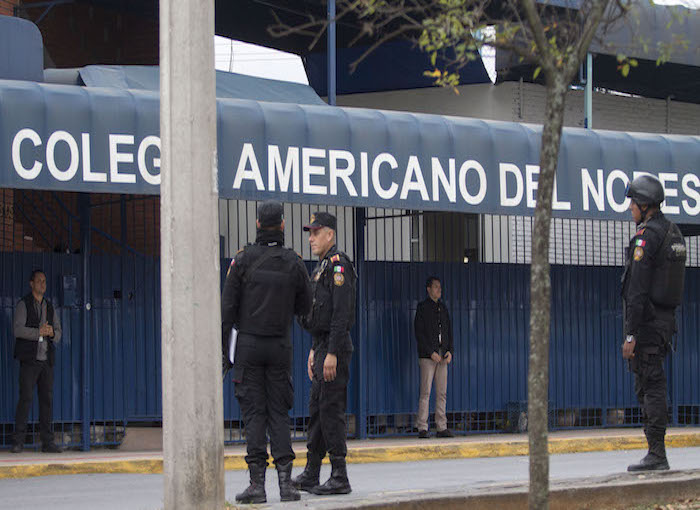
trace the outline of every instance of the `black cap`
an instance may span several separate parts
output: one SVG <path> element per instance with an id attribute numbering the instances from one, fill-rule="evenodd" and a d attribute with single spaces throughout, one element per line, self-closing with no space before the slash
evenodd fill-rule
<path id="1" fill-rule="evenodd" d="M 262 228 L 277 226 L 281 224 L 283 219 L 283 206 L 280 202 L 273 200 L 268 200 L 258 206 L 257 218 Z"/>
<path id="2" fill-rule="evenodd" d="M 325 227 L 330 228 L 335 231 L 337 223 L 336 221 L 336 217 L 329 213 L 325 212 L 316 212 L 311 215 L 310 224 L 303 227 L 303 231 L 316 230 Z"/>
<path id="3" fill-rule="evenodd" d="M 646 174 L 638 177 L 628 184 L 626 192 L 626 196 L 630 198 L 639 205 L 656 205 L 661 204 L 664 200 L 664 190 L 660 181 L 655 177 Z"/>

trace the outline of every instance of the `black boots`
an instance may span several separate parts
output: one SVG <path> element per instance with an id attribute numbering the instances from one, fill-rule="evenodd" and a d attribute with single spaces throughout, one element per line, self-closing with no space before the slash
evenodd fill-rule
<path id="1" fill-rule="evenodd" d="M 292 467 L 293 463 L 290 461 L 285 464 L 277 464 L 276 467 L 278 474 L 280 497 L 282 502 L 291 501 L 298 501 L 302 497 L 293 484 L 291 477 Z"/>
<path id="2" fill-rule="evenodd" d="M 235 499 L 237 503 L 246 504 L 266 503 L 265 480 L 266 468 L 267 468 L 266 464 L 249 464 L 250 480 L 250 484 L 248 488 L 241 493 L 237 494 Z"/>
<path id="3" fill-rule="evenodd" d="M 330 478 L 322 485 L 319 485 L 310 490 L 313 494 L 322 495 L 349 494 L 352 490 L 347 476 L 346 461 L 344 457 L 339 457 L 331 456 L 330 458 L 332 469 Z"/>
<path id="4" fill-rule="evenodd" d="M 653 453 L 648 453 L 638 464 L 632 464 L 628 466 L 628 471 L 631 472 L 645 471 L 666 470 L 670 469 L 667 459 L 665 455 L 662 457 Z"/>
<path id="5" fill-rule="evenodd" d="M 292 482 L 295 488 L 308 492 L 315 487 L 319 485 L 320 481 L 319 477 L 320 473 L 322 459 L 314 454 L 307 452 L 307 463 L 303 472 L 298 476 L 292 480 Z"/>

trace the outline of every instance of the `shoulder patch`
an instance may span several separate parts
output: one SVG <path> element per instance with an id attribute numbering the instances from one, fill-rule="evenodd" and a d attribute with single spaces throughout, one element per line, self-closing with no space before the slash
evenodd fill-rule
<path id="1" fill-rule="evenodd" d="M 639 261 L 643 258 L 644 254 L 644 250 L 641 246 L 637 246 L 634 250 L 634 254 L 633 255 L 634 261 Z"/>
<path id="2" fill-rule="evenodd" d="M 330 258 L 331 262 L 339 262 L 340 260 L 340 256 L 339 254 L 335 254 Z"/>
<path id="3" fill-rule="evenodd" d="M 643 235 L 646 229 L 647 228 L 641 228 L 636 232 L 635 236 L 639 236 Z"/>
<path id="4" fill-rule="evenodd" d="M 334 274 L 334 283 L 335 285 L 340 287 L 340 286 L 344 285 L 345 281 L 344 275 L 339 272 Z"/>

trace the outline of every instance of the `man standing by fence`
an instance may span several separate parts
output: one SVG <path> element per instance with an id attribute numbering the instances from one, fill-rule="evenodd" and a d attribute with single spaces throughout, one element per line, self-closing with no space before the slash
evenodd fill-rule
<path id="1" fill-rule="evenodd" d="M 441 299 L 442 291 L 440 279 L 435 276 L 430 276 L 426 282 L 427 298 L 418 304 L 414 324 L 418 350 L 420 373 L 420 394 L 417 418 L 417 425 L 419 438 L 429 438 L 428 425 L 430 393 L 434 381 L 435 383 L 435 418 L 437 429 L 437 437 L 453 437 L 452 432 L 447 428 L 446 407 L 447 375 L 448 364 L 452 361 L 453 344 L 452 329 L 448 311 Z"/>
<path id="2" fill-rule="evenodd" d="M 245 504 L 266 503 L 265 478 L 267 466 L 267 434 L 269 434 L 271 451 L 278 473 L 280 496 L 282 501 L 300 500 L 300 495 L 291 482 L 292 463 L 295 457 L 291 444 L 288 413 L 293 404 L 294 395 L 291 376 L 292 346 L 290 331 L 294 315 L 302 316 L 308 313 L 311 303 L 311 291 L 307 271 L 300 256 L 284 246 L 283 205 L 275 201 L 266 201 L 258 207 L 256 242 L 238 253 L 232 261 L 224 286 L 222 302 L 223 338 L 228 339 L 233 326 L 238 331 L 233 368 L 235 395 L 239 402 L 247 440 L 247 462 L 250 473 L 250 486 L 236 497 L 236 501 Z M 228 344 L 223 350 L 228 355 Z"/>
<path id="3" fill-rule="evenodd" d="M 346 466 L 346 423 L 347 387 L 349 379 L 349 366 L 353 350 L 350 330 L 355 320 L 355 299 L 356 275 L 354 267 L 348 256 L 336 248 L 336 217 L 326 212 L 318 212 L 311 216 L 311 223 L 303 228 L 311 234 L 309 238 L 312 254 L 319 257 L 319 263 L 312 273 L 313 303 L 311 314 L 305 320 L 303 326 L 311 332 L 313 341 L 308 360 L 308 375 L 312 382 L 309 404 L 310 417 L 307 446 L 307 463 L 304 472 L 293 480 L 297 488 L 319 495 L 346 494 L 351 492 Z M 330 477 L 323 485 L 319 485 L 321 463 L 328 451 L 332 468 Z"/>
<path id="4" fill-rule="evenodd" d="M 625 317 L 625 340 L 622 346 L 623 357 L 629 361 L 631 370 L 634 374 L 635 389 L 642 411 L 644 430 L 649 448 L 648 454 L 638 463 L 629 466 L 628 471 L 669 470 L 665 447 L 665 436 L 667 420 L 667 391 L 664 359 L 671 345 L 671 338 L 676 331 L 675 310 L 682 300 L 686 254 L 684 238 L 677 226 L 665 218 L 659 207 L 664 200 L 664 188 L 657 179 L 647 174 L 634 179 L 630 184 L 626 194 L 631 200 L 630 209 L 638 230 L 630 242 L 624 274 L 622 291 Z"/>
<path id="5" fill-rule="evenodd" d="M 20 393 L 15 420 L 15 435 L 11 453 L 18 453 L 22 451 L 25 441 L 28 415 L 32 404 L 32 396 L 35 385 L 38 389 L 39 405 L 40 436 L 42 444 L 42 452 L 51 453 L 61 453 L 61 449 L 55 444 L 53 433 L 51 429 L 53 388 L 53 369 L 55 361 L 55 344 L 60 341 L 62 333 L 59 317 L 49 300 L 44 297 L 47 287 L 46 274 L 41 270 L 36 270 L 31 273 L 29 283 L 32 291 L 19 301 L 15 309 L 13 325 L 15 339 L 14 358 L 20 360 L 20 375 L 19 379 Z"/>

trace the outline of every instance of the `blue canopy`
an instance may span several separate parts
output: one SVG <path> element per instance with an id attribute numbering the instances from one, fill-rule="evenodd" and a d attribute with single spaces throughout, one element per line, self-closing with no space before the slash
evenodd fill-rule
<path id="1" fill-rule="evenodd" d="M 298 83 L 256 77 L 230 72 L 216 71 L 216 97 L 221 98 L 232 98 L 300 104 L 313 104 L 322 105 L 326 104 L 310 86 Z M 159 66 L 119 66 L 91 65 L 77 69 L 46 69 L 45 74 L 45 82 L 110 88 L 146 90 L 159 92 Z"/>
<path id="2" fill-rule="evenodd" d="M 222 198 L 261 199 L 275 197 L 281 201 L 411 209 L 528 215 L 532 214 L 536 197 L 541 126 L 409 113 L 218 98 L 219 193 Z M 97 88 L 0 80 L 0 187 L 94 192 L 158 194 L 160 179 L 159 100 L 157 92 L 114 88 Z M 561 217 L 611 219 L 629 219 L 624 194 L 626 183 L 638 172 L 650 172 L 663 180 L 667 193 L 666 212 L 679 223 L 700 223 L 700 137 L 564 129 L 557 177 L 554 214 Z"/>

